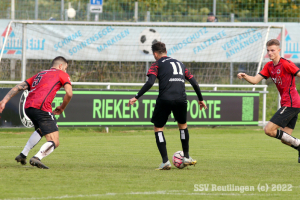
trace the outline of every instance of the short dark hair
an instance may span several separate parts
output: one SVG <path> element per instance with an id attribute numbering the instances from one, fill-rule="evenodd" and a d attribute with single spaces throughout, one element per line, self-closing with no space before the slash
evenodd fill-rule
<path id="1" fill-rule="evenodd" d="M 67 63 L 68 65 L 68 63 L 67 59 L 63 58 L 65 57 L 59 56 L 55 58 L 54 58 L 51 64 L 51 67 L 53 67 L 53 66 L 58 64 Z"/>
<path id="2" fill-rule="evenodd" d="M 208 13 L 208 16 L 214 16 L 214 14 L 215 13 L 212 12 Z"/>
<path id="3" fill-rule="evenodd" d="M 158 52 L 159 54 L 166 53 L 166 47 L 164 43 L 160 42 L 157 42 L 153 44 L 152 46 L 152 50 L 153 54 L 154 52 Z"/>
<path id="4" fill-rule="evenodd" d="M 266 44 L 267 48 L 268 47 L 273 45 L 280 46 L 280 44 L 279 40 L 276 39 L 273 39 L 269 40 Z"/>

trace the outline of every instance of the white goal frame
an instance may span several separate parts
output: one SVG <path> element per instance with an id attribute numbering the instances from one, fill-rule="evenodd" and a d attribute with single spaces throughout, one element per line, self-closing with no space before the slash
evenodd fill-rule
<path id="1" fill-rule="evenodd" d="M 257 67 L 257 74 L 261 68 L 262 63 L 264 55 L 265 44 L 267 41 L 270 29 L 273 28 L 281 28 L 281 56 L 284 57 L 284 50 L 285 46 L 284 41 L 285 33 L 285 25 L 281 25 L 269 23 L 234 23 L 230 22 L 222 23 L 203 23 L 181 22 L 123 22 L 96 22 L 74 21 L 53 21 L 31 20 L 12 20 L 8 25 L 8 29 L 11 27 L 12 23 L 21 23 L 23 31 L 22 36 L 22 42 L 23 40 L 22 49 L 22 76 L 21 80 L 24 81 L 26 77 L 26 47 L 25 49 L 26 43 L 26 24 L 45 24 L 68 25 L 66 24 L 73 25 L 98 25 L 105 26 L 103 25 L 122 26 L 142 26 L 146 27 L 151 26 L 179 27 L 198 27 L 196 26 L 203 27 L 236 27 L 234 28 L 243 27 L 241 28 L 250 27 L 258 27 L 263 28 L 263 27 L 267 28 L 267 33 L 265 39 L 264 46 L 260 47 L 263 49 L 260 60 Z M 4 48 L 6 44 L 8 35 L 8 31 L 7 30 L 3 46 L 1 50 L 0 59 L 0 66 L 1 62 L 3 56 Z"/>
<path id="2" fill-rule="evenodd" d="M 17 84 L 26 79 L 26 53 L 25 49 L 26 43 L 25 43 L 27 35 L 26 34 L 26 24 L 53 24 L 62 25 L 96 25 L 103 26 L 107 25 L 116 26 L 141 26 L 145 27 L 154 26 L 177 27 L 232 27 L 236 28 L 257 27 L 261 28 L 265 27 L 267 30 L 267 34 L 265 38 L 265 42 L 261 48 L 265 49 L 265 45 L 267 41 L 269 32 L 271 28 L 277 28 L 281 29 L 281 56 L 284 57 L 285 41 L 285 25 L 281 25 L 269 23 L 231 23 L 233 22 L 225 23 L 220 22 L 218 23 L 203 23 L 181 22 L 116 22 L 96 22 L 74 21 L 52 21 L 30 20 L 14 20 L 9 23 L 8 28 L 14 23 L 21 23 L 23 31 L 22 38 L 23 43 L 22 54 L 22 76 L 21 81 L 0 81 L 0 84 Z M 264 90 L 259 92 L 263 94 L 262 122 L 260 120 L 260 126 L 266 126 L 266 103 L 267 85 L 237 85 L 203 84 L 199 84 L 200 87 L 211 87 L 215 91 L 219 88 L 253 88 L 253 92 L 257 88 L 261 88 Z M 117 86 L 142 86 L 142 83 L 107 83 L 85 82 L 73 82 L 72 85 L 102 85 L 107 86 L 108 90 L 112 85 Z M 257 66 L 257 73 L 260 71 L 265 53 L 263 50 L 259 62 Z M 3 52 L 7 39 L 8 31 L 6 35 L 0 56 L 0 66 Z M 187 88 L 191 85 L 186 84 Z"/>

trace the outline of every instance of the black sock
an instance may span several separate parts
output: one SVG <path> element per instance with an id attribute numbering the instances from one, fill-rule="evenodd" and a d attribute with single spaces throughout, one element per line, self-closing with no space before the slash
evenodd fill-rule
<path id="1" fill-rule="evenodd" d="M 168 161 L 167 151 L 166 147 L 166 143 L 164 135 L 162 131 L 158 131 L 160 132 L 155 132 L 156 142 L 158 149 L 161 155 L 163 161 L 162 162 L 164 163 Z"/>
<path id="2" fill-rule="evenodd" d="M 298 147 L 293 146 L 292 144 L 291 147 L 297 150 L 298 150 Z"/>
<path id="3" fill-rule="evenodd" d="M 284 132 L 281 130 L 277 130 L 276 138 L 280 140 L 281 140 L 282 136 Z"/>
<path id="4" fill-rule="evenodd" d="M 189 135 L 188 128 L 184 129 L 179 129 L 180 131 L 180 137 L 182 145 L 182 148 L 184 153 L 184 157 L 189 158 Z"/>

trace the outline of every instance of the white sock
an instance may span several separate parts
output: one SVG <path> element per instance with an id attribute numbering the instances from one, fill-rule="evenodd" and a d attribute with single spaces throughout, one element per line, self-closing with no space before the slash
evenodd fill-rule
<path id="1" fill-rule="evenodd" d="M 281 138 L 281 140 L 285 141 L 285 142 L 289 143 L 294 146 L 297 147 L 300 145 L 300 140 L 296 138 L 295 138 L 292 136 L 284 132 L 283 133 L 283 134 Z"/>
<path id="2" fill-rule="evenodd" d="M 30 137 L 23 150 L 21 153 L 26 156 L 28 156 L 29 151 L 40 141 L 42 137 L 40 135 L 37 131 L 34 131 Z"/>
<path id="3" fill-rule="evenodd" d="M 55 145 L 53 141 L 49 141 L 47 142 L 43 145 L 42 146 L 39 151 L 35 156 L 36 157 L 40 159 L 40 160 L 45 157 L 47 156 L 54 151 L 55 147 Z"/>

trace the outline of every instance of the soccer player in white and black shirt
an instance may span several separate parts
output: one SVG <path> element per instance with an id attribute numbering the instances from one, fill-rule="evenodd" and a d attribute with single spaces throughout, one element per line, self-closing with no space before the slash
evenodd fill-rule
<path id="1" fill-rule="evenodd" d="M 157 170 L 168 170 L 172 168 L 168 158 L 166 146 L 166 141 L 163 132 L 164 127 L 172 111 L 177 122 L 180 132 L 182 146 L 184 154 L 184 158 L 183 161 L 185 166 L 194 165 L 198 162 L 189 156 L 189 134 L 186 121 L 187 117 L 187 100 L 185 90 L 185 78 L 189 81 L 197 94 L 199 101 L 200 109 L 207 108 L 205 104 L 198 84 L 191 73 L 186 68 L 184 64 L 177 60 L 167 56 L 165 44 L 161 42 L 157 42 L 151 46 L 156 62 L 152 64 L 147 74 L 148 80 L 135 97 L 130 99 L 129 104 L 133 105 L 137 100 L 140 97 L 152 87 L 157 77 L 159 80 L 159 93 L 151 121 L 154 125 L 156 141 L 159 150 L 162 157 L 162 163 Z"/>

